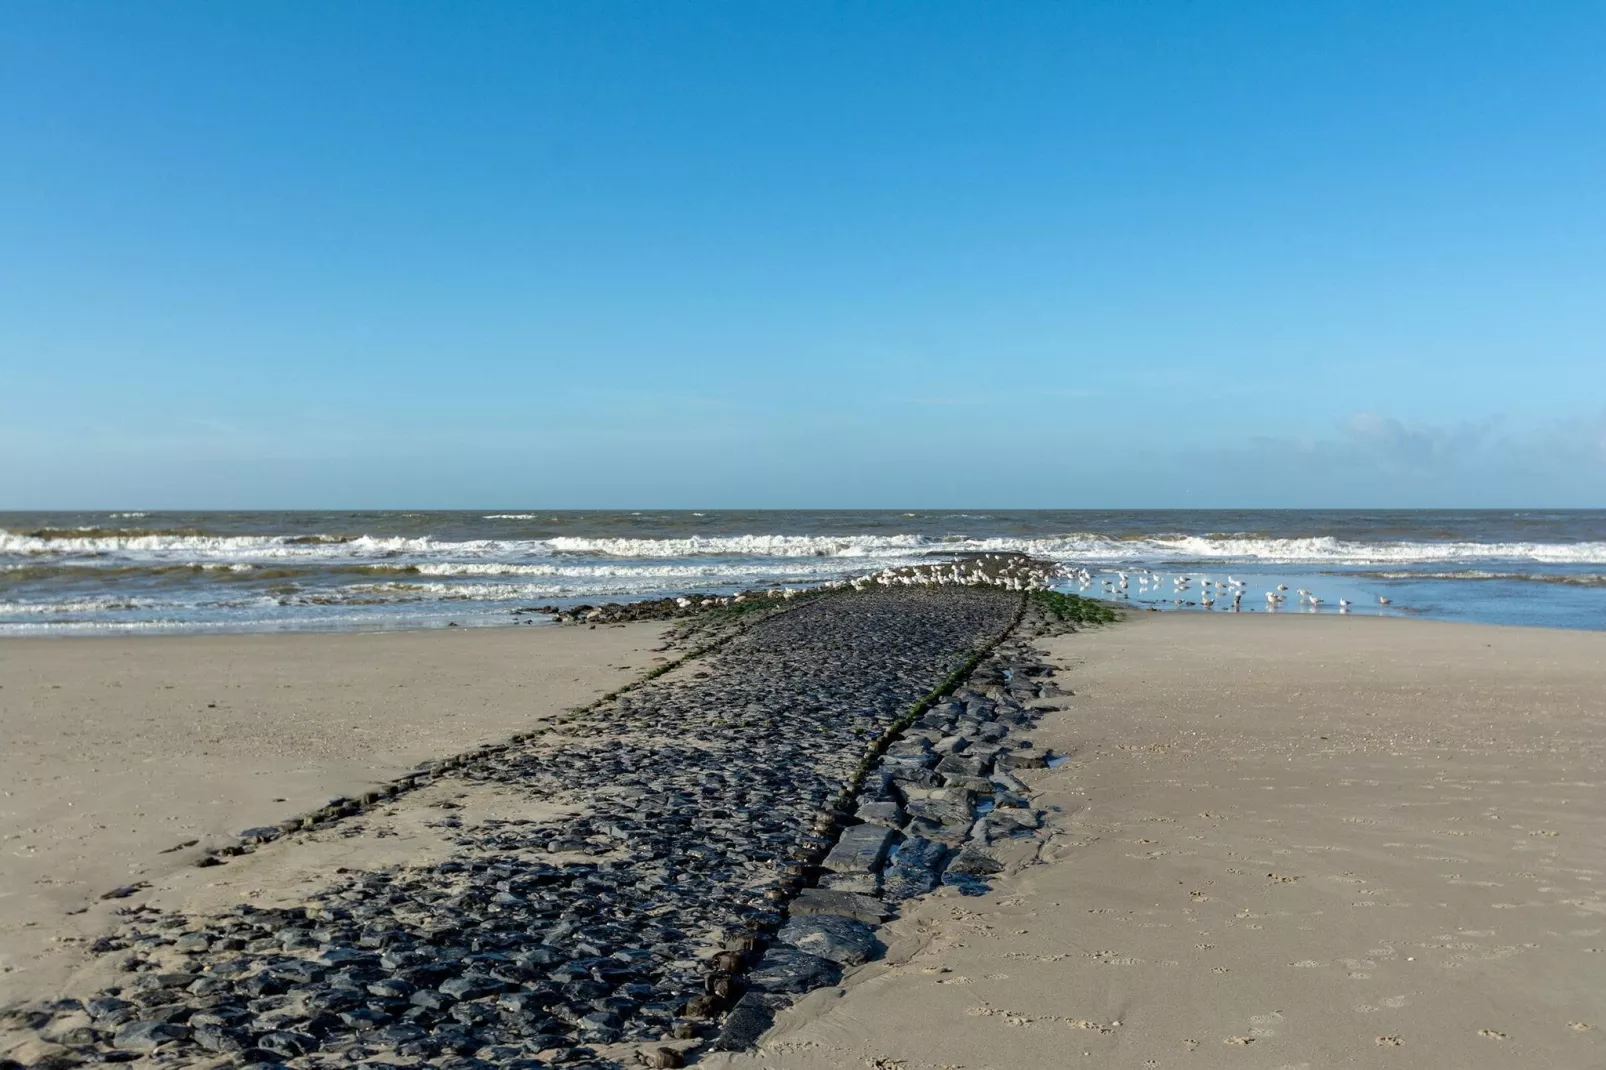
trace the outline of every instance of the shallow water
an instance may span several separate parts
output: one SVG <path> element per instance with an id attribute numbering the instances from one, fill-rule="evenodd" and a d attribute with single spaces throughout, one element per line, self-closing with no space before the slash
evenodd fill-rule
<path id="1" fill-rule="evenodd" d="M 349 630 L 512 623 L 515 608 L 739 589 L 760 584 L 800 585 L 964 551 L 1013 550 L 1047 557 L 1092 573 L 1087 588 L 1072 580 L 1066 588 L 1161 608 L 1227 611 L 1236 583 L 1217 591 L 1214 607 L 1203 606 L 1204 582 L 1243 581 L 1242 611 L 1266 612 L 1265 592 L 1286 584 L 1288 597 L 1277 612 L 1340 612 L 1339 599 L 1353 603 L 1347 612 L 1402 613 L 1445 619 L 1606 629 L 1606 511 L 853 511 L 559 512 L 509 509 L 468 512 L 0 513 L 0 635 L 308 629 Z M 1318 605 L 1294 605 L 1301 587 L 1322 599 Z"/>

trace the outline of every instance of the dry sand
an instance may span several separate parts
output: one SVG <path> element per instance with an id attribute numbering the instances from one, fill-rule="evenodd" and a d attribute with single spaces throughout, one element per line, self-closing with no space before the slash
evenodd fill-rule
<path id="1" fill-rule="evenodd" d="M 634 624 L 621 627 L 471 629 L 371 634 L 0 640 L 0 1002 L 53 995 L 85 960 L 70 939 L 103 932 L 118 902 L 101 903 L 100 893 L 139 880 L 153 884 L 139 902 L 194 902 L 206 887 L 229 894 L 282 852 L 219 869 L 197 870 L 191 864 L 207 846 L 230 841 L 245 827 L 270 825 L 341 795 L 357 794 L 418 764 L 505 737 L 626 682 L 659 663 L 664 624 Z M 301 870 L 339 864 L 340 848 L 298 854 L 295 873 L 276 874 L 275 884 L 293 881 Z"/>
<path id="2" fill-rule="evenodd" d="M 943 893 L 911 909 L 889 929 L 889 956 L 784 1014 L 758 1053 L 714 1056 L 702 1065 L 726 1069 L 1135 1067 L 1602 1067 L 1606 1056 L 1606 634 L 1361 618 L 1139 615 L 1122 626 L 1048 641 L 1075 695 L 1038 730 L 1039 742 L 1077 755 L 1065 768 L 1033 774 L 1039 804 L 1060 808 L 1041 861 L 999 881 L 985 898 Z"/>

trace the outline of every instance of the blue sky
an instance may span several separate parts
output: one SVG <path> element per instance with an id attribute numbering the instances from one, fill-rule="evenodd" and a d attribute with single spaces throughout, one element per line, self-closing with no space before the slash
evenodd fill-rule
<path id="1" fill-rule="evenodd" d="M 1433 506 L 1606 505 L 1606 4 L 1588 3 L 721 3 L 95 3 L 5 2 L 0 27 L 0 478 L 0 507 Z"/>

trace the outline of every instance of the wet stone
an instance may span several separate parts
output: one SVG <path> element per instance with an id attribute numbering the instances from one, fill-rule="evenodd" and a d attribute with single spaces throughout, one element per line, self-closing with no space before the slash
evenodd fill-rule
<path id="1" fill-rule="evenodd" d="M 883 875 L 883 895 L 888 902 L 896 902 L 929 893 L 938 887 L 943 864 L 949 853 L 949 848 L 943 844 L 921 837 L 915 836 L 906 840 L 901 846 L 896 858 Z"/>
<path id="2" fill-rule="evenodd" d="M 773 993 L 802 993 L 817 988 L 836 984 L 841 978 L 841 969 L 838 964 L 822 957 L 786 947 L 776 947 L 766 951 L 764 955 L 745 977 L 747 983 L 758 990 Z"/>
<path id="3" fill-rule="evenodd" d="M 793 918 L 812 915 L 837 915 L 849 918 L 868 924 L 878 924 L 890 917 L 890 911 L 884 902 L 869 895 L 821 888 L 804 888 L 788 907 Z"/>
<path id="4" fill-rule="evenodd" d="M 112 1042 L 114 1048 L 127 1051 L 152 1052 L 165 1043 L 186 1039 L 190 1033 L 190 1028 L 160 1020 L 143 1020 L 130 1022 L 117 1029 Z"/>
<path id="5" fill-rule="evenodd" d="M 857 820 L 864 823 L 879 825 L 895 829 L 902 827 L 907 818 L 897 803 L 889 801 L 865 803 L 859 806 L 855 814 Z"/>
<path id="6" fill-rule="evenodd" d="M 874 957 L 882 948 L 868 924 L 832 913 L 791 918 L 775 935 L 779 942 L 842 965 L 859 965 Z"/>
<path id="7" fill-rule="evenodd" d="M 739 1051 L 752 1047 L 770 1027 L 778 1010 L 787 1006 L 791 1001 L 786 997 L 752 990 L 742 996 L 726 1017 L 723 1027 L 712 1045 L 718 1051 Z"/>
<path id="8" fill-rule="evenodd" d="M 999 873 L 1004 867 L 996 858 L 981 848 L 973 844 L 968 844 L 949 862 L 946 873 L 976 876 L 985 876 Z"/>
<path id="9" fill-rule="evenodd" d="M 879 868 L 898 833 L 882 825 L 860 824 L 848 828 L 821 864 L 824 869 L 839 873 L 869 873 Z"/>

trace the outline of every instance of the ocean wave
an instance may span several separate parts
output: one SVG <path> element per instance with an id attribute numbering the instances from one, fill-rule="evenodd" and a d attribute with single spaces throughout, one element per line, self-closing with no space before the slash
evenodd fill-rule
<path id="1" fill-rule="evenodd" d="M 880 564 L 917 555 L 981 552 L 1019 552 L 1075 563 L 1252 563 L 1378 565 L 1494 561 L 1529 561 L 1548 564 L 1606 564 L 1606 542 L 1357 541 L 1326 537 L 1277 538 L 1253 534 L 1156 533 L 1124 535 L 1070 533 L 1032 537 L 929 536 L 914 534 L 789 535 L 764 533 L 673 538 L 564 536 L 547 539 L 438 540 L 428 536 L 347 535 L 328 533 L 284 535 L 219 535 L 180 530 L 160 532 L 97 529 L 0 530 L 0 558 L 65 561 L 89 559 L 178 563 L 295 561 L 306 565 L 384 560 L 416 565 L 492 563 L 523 564 L 556 556 L 646 560 L 712 558 L 787 560 L 815 558 L 850 564 L 857 559 Z"/>
<path id="2" fill-rule="evenodd" d="M 705 563 L 688 565 L 568 564 L 528 564 L 512 562 L 445 562 L 367 566 L 373 572 L 394 572 L 433 577 L 532 576 L 570 578 L 624 578 L 666 580 L 697 578 L 750 579 L 758 577 L 814 577 L 839 574 L 842 570 L 841 564 L 804 560 L 767 564 L 758 560 L 742 563 Z"/>
<path id="3" fill-rule="evenodd" d="M 1286 538 L 1250 537 L 1226 534 L 1160 534 L 1121 538 L 1087 534 L 1026 539 L 1004 537 L 943 542 L 940 549 L 951 552 L 1021 552 L 1067 562 L 1198 563 L 1227 564 L 1371 564 L 1517 560 L 1562 564 L 1606 564 L 1606 542 L 1552 543 L 1508 543 L 1358 542 L 1326 537 Z"/>
<path id="4" fill-rule="evenodd" d="M 696 536 L 669 539 L 556 537 L 545 541 L 553 552 L 636 558 L 713 556 L 786 557 L 867 557 L 905 553 L 938 544 L 926 537 L 912 534 L 819 536 L 768 534 L 748 534 L 724 536 Z"/>
<path id="5" fill-rule="evenodd" d="M 26 602 L 0 601 L 0 616 L 53 614 L 62 615 L 133 611 L 150 612 L 172 608 L 167 603 L 155 600 L 129 597 L 107 597 L 49 602 Z"/>
<path id="6" fill-rule="evenodd" d="M 482 519 L 491 520 L 532 520 L 539 519 L 538 514 L 521 513 L 523 514 L 491 514 L 483 516 Z"/>
<path id="7" fill-rule="evenodd" d="M 1358 576 L 1375 579 L 1406 580 L 1494 581 L 1528 582 L 1587 587 L 1606 587 L 1606 574 L 1596 573 L 1579 574 L 1547 573 L 1532 573 L 1470 569 L 1450 571 L 1383 570 L 1351 573 Z"/>
<path id="8" fill-rule="evenodd" d="M 540 541 L 467 540 L 463 541 L 437 541 L 427 536 L 417 537 L 321 534 L 275 535 L 222 535 L 188 532 L 121 532 L 104 529 L 62 530 L 54 529 L 31 532 L 0 531 L 0 555 L 32 557 L 88 557 L 109 555 L 238 559 L 298 558 L 337 561 L 341 559 L 403 555 L 530 555 L 548 552 Z"/>

